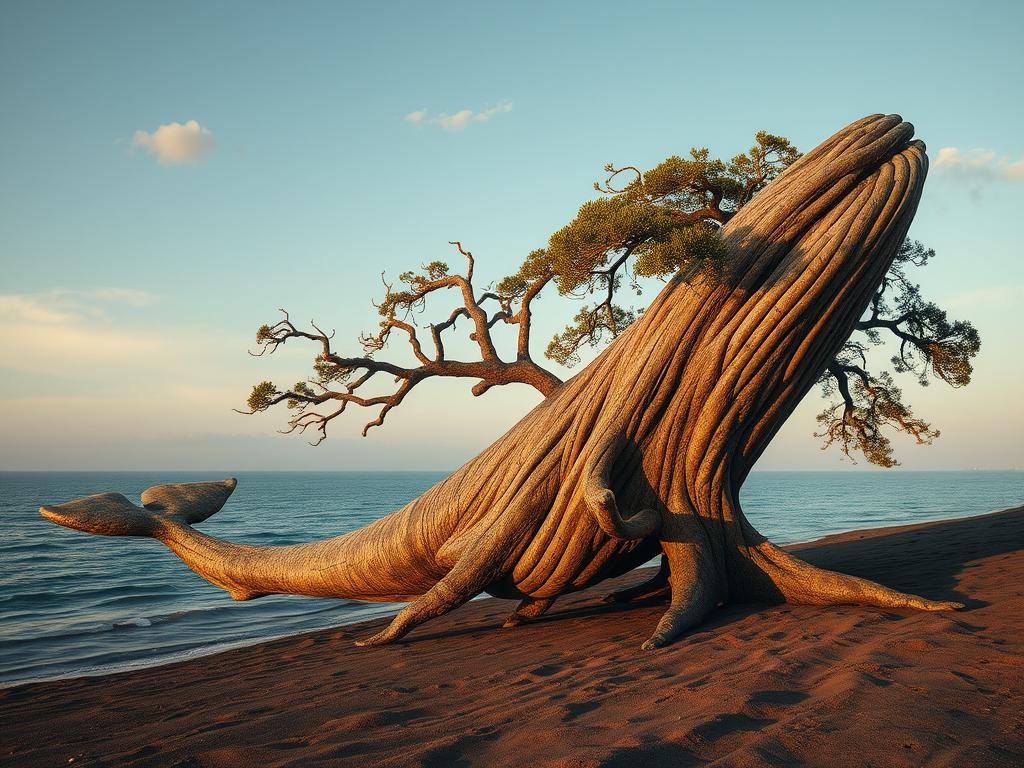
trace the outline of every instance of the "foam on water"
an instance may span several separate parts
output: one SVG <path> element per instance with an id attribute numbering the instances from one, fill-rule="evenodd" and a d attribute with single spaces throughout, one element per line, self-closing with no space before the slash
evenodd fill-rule
<path id="1" fill-rule="evenodd" d="M 0 685 L 33 679 L 100 673 L 155 664 L 284 636 L 381 616 L 398 610 L 402 605 L 277 596 L 239 604 L 195 575 L 157 542 L 148 539 L 95 537 L 55 526 L 38 516 L 37 507 L 104 491 L 118 491 L 134 499 L 150 485 L 238 476 L 240 485 L 224 509 L 200 527 L 211 535 L 245 543 L 283 545 L 319 539 L 356 529 L 400 507 L 443 477 L 444 473 L 417 472 L 301 473 L 0 473 Z M 982 513 L 1021 504 L 1024 499 L 1024 472 L 874 472 L 788 473 L 772 472 L 751 474 L 740 497 L 753 524 L 777 543 L 805 541 L 844 530 L 902 524 Z"/>

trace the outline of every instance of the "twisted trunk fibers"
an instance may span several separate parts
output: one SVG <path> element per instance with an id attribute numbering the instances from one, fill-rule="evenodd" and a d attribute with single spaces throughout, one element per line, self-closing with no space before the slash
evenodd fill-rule
<path id="1" fill-rule="evenodd" d="M 41 509 L 58 523 L 93 532 L 153 536 L 163 541 L 198 573 L 242 600 L 275 592 L 374 600 L 413 600 L 387 628 L 361 644 L 387 643 L 482 592 L 523 599 L 509 625 L 541 615 L 559 595 L 623 573 L 662 551 L 663 567 L 651 583 L 611 597 L 622 600 L 668 591 L 672 600 L 647 647 L 660 646 L 703 619 L 714 606 L 725 601 L 760 600 L 822 604 L 847 603 L 940 610 L 959 606 L 900 593 L 869 581 L 811 567 L 770 544 L 744 519 L 737 492 L 758 457 L 849 335 L 888 268 L 916 210 L 927 169 L 926 150 L 900 116 L 873 115 L 848 126 L 794 164 L 721 230 L 728 252 L 724 277 L 716 281 L 682 273 L 674 277 L 642 316 L 582 372 L 564 384 L 484 452 L 402 509 L 360 530 L 325 541 L 287 547 L 245 547 L 209 538 L 190 527 L 223 505 L 235 482 L 155 487 L 142 510 L 114 493 Z"/>

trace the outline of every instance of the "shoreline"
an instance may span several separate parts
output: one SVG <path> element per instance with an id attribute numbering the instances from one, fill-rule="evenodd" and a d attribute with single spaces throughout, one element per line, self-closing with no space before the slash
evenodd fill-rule
<path id="1" fill-rule="evenodd" d="M 376 623 L 399 612 L 406 603 L 382 604 L 380 614 L 372 618 L 362 618 L 317 628 L 212 644 L 152 658 L 129 661 L 105 667 L 77 670 L 72 673 L 6 681 L 0 679 L 0 691 L 20 686 L 73 680 L 81 678 L 94 678 L 162 668 L 289 638 L 300 638 L 321 632 Z M 830 539 L 854 536 L 859 534 L 894 533 L 904 529 L 971 519 L 1008 512 L 1018 508 L 1012 507 L 958 517 L 947 518 L 831 533 L 811 540 L 780 545 L 784 550 L 796 552 L 803 548 L 826 544 Z M 645 565 L 639 567 L 624 578 L 636 577 L 654 567 Z M 470 602 L 482 600 L 499 600 L 486 594 L 473 598 Z M 604 585 L 599 585 L 586 591 L 601 591 Z"/>
<path id="2" fill-rule="evenodd" d="M 795 548 L 805 560 L 935 598 L 965 600 L 967 608 L 951 613 L 923 613 L 851 606 L 730 605 L 670 646 L 650 654 L 638 650 L 664 610 L 664 603 L 602 604 L 600 595 L 643 576 L 637 573 L 564 598 L 544 619 L 512 630 L 499 628 L 510 601 L 477 600 L 429 623 L 391 647 L 355 648 L 352 640 L 383 625 L 388 618 L 293 636 L 143 670 L 20 685 L 0 690 L 0 720 L 5 738 L 0 764 L 24 766 L 67 764 L 151 766 L 267 765 L 496 766 L 532 764 L 552 768 L 612 768 L 629 765 L 754 765 L 1016 766 L 1024 760 L 1024 506 L 984 515 L 833 535 Z"/>
<path id="3" fill-rule="evenodd" d="M 362 618 L 310 629 L 232 641 L 197 647 L 161 656 L 124 662 L 107 667 L 87 668 L 65 675 L 56 675 L 5 681 L 0 681 L 0 691 L 23 685 L 31 685 L 74 680 L 81 678 L 98 678 L 132 672 L 168 667 L 224 653 L 290 638 L 300 638 L 306 635 L 380 620 L 384 617 L 389 617 L 401 610 L 405 603 L 395 603 L 394 608 L 381 611 L 379 615 L 371 618 Z M 388 606 L 382 603 L 373 605 Z"/>

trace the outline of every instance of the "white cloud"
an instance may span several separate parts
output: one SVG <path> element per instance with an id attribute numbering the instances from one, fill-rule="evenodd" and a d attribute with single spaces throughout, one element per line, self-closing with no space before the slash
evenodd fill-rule
<path id="1" fill-rule="evenodd" d="M 159 126 L 156 130 L 151 133 L 141 130 L 136 131 L 133 137 L 133 144 L 155 154 L 160 164 L 169 165 L 192 163 L 198 162 L 212 148 L 213 140 L 212 133 L 194 120 L 190 120 L 183 124 L 175 122 Z"/>
<path id="2" fill-rule="evenodd" d="M 433 115 L 427 110 L 423 109 L 408 113 L 404 118 L 405 121 L 419 125 L 435 125 L 447 131 L 461 131 L 471 124 L 487 122 L 495 116 L 512 110 L 512 102 L 505 100 L 494 106 L 478 112 L 468 109 L 464 109 L 452 114 L 444 113 Z"/>
<path id="3" fill-rule="evenodd" d="M 934 162 L 934 167 L 940 172 L 955 178 L 971 181 L 994 180 L 1024 181 L 1024 159 L 1013 161 L 1004 156 L 999 156 L 991 149 L 978 148 L 962 151 L 956 147 L 945 147 L 940 149 Z"/>

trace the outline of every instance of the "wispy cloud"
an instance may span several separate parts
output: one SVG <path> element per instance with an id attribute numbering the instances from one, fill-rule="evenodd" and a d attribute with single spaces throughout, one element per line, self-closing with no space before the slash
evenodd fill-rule
<path id="1" fill-rule="evenodd" d="M 451 114 L 447 113 L 432 114 L 425 108 L 411 112 L 404 116 L 404 121 L 418 125 L 432 125 L 448 131 L 460 131 L 472 124 L 487 122 L 497 115 L 512 111 L 512 101 L 503 100 L 494 106 L 480 111 L 465 109 Z"/>
<path id="2" fill-rule="evenodd" d="M 142 130 L 135 131 L 132 144 L 156 155 L 159 164 L 170 165 L 193 163 L 200 161 L 213 146 L 213 134 L 194 120 L 190 120 L 183 124 L 175 122 L 161 125 L 152 133 Z"/>
<path id="3" fill-rule="evenodd" d="M 940 149 L 934 162 L 934 166 L 938 171 L 951 177 L 969 181 L 986 181 L 993 180 L 1024 181 L 1024 159 L 1013 161 L 1004 156 L 1000 156 L 992 149 L 976 148 L 963 151 L 956 147 L 945 147 Z"/>
<path id="4" fill-rule="evenodd" d="M 73 319 L 72 315 L 34 296 L 20 295 L 0 295 L 0 318 L 7 322 L 19 322 L 37 324 L 53 324 L 67 322 Z"/>
<path id="5" fill-rule="evenodd" d="M 108 308 L 113 305 L 124 305 L 135 308 L 143 307 L 153 302 L 153 295 L 143 290 L 115 287 L 99 287 L 75 290 L 62 288 L 56 288 L 43 292 L 31 294 L 0 294 L 0 317 L 6 322 L 18 322 L 44 324 L 59 324 L 106 316 Z"/>
<path id="6" fill-rule="evenodd" d="M 68 289 L 54 289 L 49 295 L 55 295 L 65 300 L 75 300 L 107 304 L 119 304 L 137 308 L 149 305 L 154 302 L 154 296 L 150 292 L 138 289 L 118 287 L 96 287 L 96 288 L 72 290 Z"/>
<path id="7" fill-rule="evenodd" d="M 54 289 L 36 294 L 0 294 L 0 332 L 8 341 L 8 347 L 0 363 L 0 367 L 31 373 L 74 377 L 95 374 L 97 363 L 121 363 L 127 366 L 138 363 L 140 356 L 150 355 L 165 346 L 161 340 L 136 329 L 134 323 L 123 327 L 110 322 L 110 312 L 120 306 L 134 313 L 151 302 L 152 296 L 146 292 L 132 289 L 105 287 L 85 290 Z"/>

